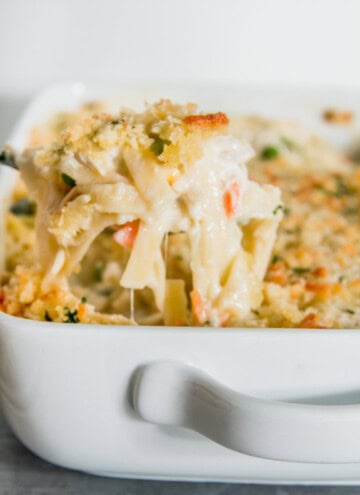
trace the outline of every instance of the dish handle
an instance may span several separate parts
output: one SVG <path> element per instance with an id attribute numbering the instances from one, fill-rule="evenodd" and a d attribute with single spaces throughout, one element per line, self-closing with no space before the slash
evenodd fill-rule
<path id="1" fill-rule="evenodd" d="M 244 454 L 275 460 L 317 463 L 341 463 L 360 462 L 360 405 L 334 405 L 326 406 L 289 403 L 255 398 L 235 391 L 218 382 L 197 368 L 173 361 L 156 361 L 137 368 L 131 388 L 132 407 L 143 420 L 155 424 L 187 427 L 224 446 Z"/>

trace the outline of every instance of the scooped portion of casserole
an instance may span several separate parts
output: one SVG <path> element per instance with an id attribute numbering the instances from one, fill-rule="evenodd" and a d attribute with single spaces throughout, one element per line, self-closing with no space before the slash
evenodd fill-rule
<path id="1" fill-rule="evenodd" d="M 94 323 L 236 326 L 245 324 L 253 318 L 264 300 L 264 279 L 283 212 L 280 189 L 276 185 L 262 184 L 249 178 L 245 163 L 254 155 L 250 144 L 230 134 L 228 117 L 224 113 L 200 114 L 192 104 L 178 105 L 163 99 L 140 113 L 122 109 L 119 114 L 99 113 L 75 120 L 59 134 L 51 145 L 27 148 L 17 159 L 23 181 L 36 208 L 35 236 L 29 224 L 19 222 L 15 203 L 9 216 L 8 233 L 8 269 L 1 292 L 1 308 L 12 315 L 55 321 Z M 29 244 L 36 244 L 36 254 L 28 263 L 18 264 L 16 236 L 21 228 Z"/>

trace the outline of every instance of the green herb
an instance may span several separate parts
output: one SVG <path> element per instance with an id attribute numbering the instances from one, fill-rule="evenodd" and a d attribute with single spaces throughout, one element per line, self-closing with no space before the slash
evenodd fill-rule
<path id="1" fill-rule="evenodd" d="M 297 267 L 293 267 L 292 269 L 293 273 L 294 273 L 298 275 L 302 275 L 310 272 L 312 270 L 309 268 Z"/>
<path id="2" fill-rule="evenodd" d="M 176 261 L 181 261 L 183 260 L 183 256 L 181 255 L 175 255 L 174 258 Z"/>
<path id="3" fill-rule="evenodd" d="M 284 229 L 283 231 L 284 233 L 289 235 L 294 234 L 296 234 L 300 232 L 300 227 L 297 227 L 293 229 Z"/>
<path id="4" fill-rule="evenodd" d="M 102 232 L 102 234 L 104 234 L 108 236 L 112 236 L 116 231 L 117 230 L 113 227 L 106 227 Z"/>
<path id="5" fill-rule="evenodd" d="M 65 155 L 65 153 L 66 149 L 64 145 L 57 147 L 56 150 L 55 150 L 58 156 L 58 158 L 59 158 L 64 155 Z"/>
<path id="6" fill-rule="evenodd" d="M 70 176 L 65 173 L 62 173 L 61 176 L 64 183 L 68 186 L 72 188 L 76 186 L 76 181 Z"/>
<path id="7" fill-rule="evenodd" d="M 340 176 L 336 176 L 336 190 L 334 194 L 337 197 L 342 197 L 349 194 L 351 192 L 349 188 L 345 183 L 342 177 Z"/>
<path id="8" fill-rule="evenodd" d="M 344 281 L 345 278 L 342 274 L 340 277 L 339 275 L 338 282 L 341 283 Z"/>
<path id="9" fill-rule="evenodd" d="M 96 293 L 102 296 L 110 296 L 113 292 L 113 288 L 107 287 L 100 289 Z"/>
<path id="10" fill-rule="evenodd" d="M 47 310 L 45 312 L 44 319 L 45 317 L 45 321 L 49 322 L 53 321 L 53 320 L 49 314 Z"/>
<path id="11" fill-rule="evenodd" d="M 95 282 L 102 282 L 103 276 L 103 272 L 104 268 L 102 266 L 99 266 L 95 267 L 92 273 L 92 277 Z"/>
<path id="12" fill-rule="evenodd" d="M 268 146 L 264 148 L 261 153 L 261 158 L 264 160 L 270 160 L 278 157 L 280 153 L 279 152 L 278 148 L 277 148 L 273 146 Z"/>
<path id="13" fill-rule="evenodd" d="M 278 262 L 283 260 L 282 256 L 275 254 L 272 259 L 271 262 L 273 264 L 277 263 Z"/>
<path id="14" fill-rule="evenodd" d="M 335 178 L 336 182 L 336 187 L 334 191 L 327 189 L 323 186 L 319 184 L 314 186 L 316 187 L 315 188 L 319 190 L 325 194 L 331 197 L 339 198 L 347 195 L 353 193 L 350 189 L 346 184 L 341 176 L 338 176 Z"/>
<path id="15" fill-rule="evenodd" d="M 70 308 L 66 306 L 64 309 L 64 313 L 66 318 L 64 321 L 64 323 L 79 323 L 80 321 L 78 317 L 78 310 L 76 309 L 73 311 L 70 310 Z"/>
<path id="16" fill-rule="evenodd" d="M 357 165 L 360 164 L 360 147 L 354 150 L 353 151 L 351 155 L 351 158 Z"/>
<path id="17" fill-rule="evenodd" d="M 347 308 L 343 310 L 345 312 L 352 315 L 355 314 L 355 311 Z"/>
<path id="18" fill-rule="evenodd" d="M 345 208 L 342 212 L 343 215 L 348 216 L 354 216 L 359 214 L 359 208 L 353 207 L 347 207 L 349 208 Z"/>
<path id="19" fill-rule="evenodd" d="M 81 300 L 81 304 L 86 304 L 87 300 L 87 298 L 86 297 L 82 297 Z"/>
<path id="20" fill-rule="evenodd" d="M 3 149 L 5 150 L 0 151 L 0 162 L 13 168 L 16 169 L 18 168 L 16 162 L 14 154 L 8 150 L 7 150 Z"/>
<path id="21" fill-rule="evenodd" d="M 286 207 L 284 207 L 283 210 L 283 212 L 285 216 L 289 216 L 291 212 L 290 208 Z"/>
<path id="22" fill-rule="evenodd" d="M 285 147 L 290 151 L 292 151 L 296 149 L 297 147 L 297 145 L 291 140 L 285 136 L 280 136 L 280 140 Z"/>
<path id="23" fill-rule="evenodd" d="M 34 215 L 36 211 L 36 204 L 32 201 L 27 198 L 22 198 L 17 201 L 10 206 L 10 211 L 14 214 L 20 216 L 27 216 Z"/>
<path id="24" fill-rule="evenodd" d="M 273 212 L 273 215 L 276 215 L 278 211 L 280 211 L 282 210 L 285 216 L 291 215 L 290 214 L 291 212 L 290 208 L 286 208 L 286 206 L 281 205 L 277 205 Z"/>
<path id="25" fill-rule="evenodd" d="M 273 211 L 273 215 L 276 215 L 277 213 L 277 212 L 282 210 L 285 216 L 288 216 L 290 213 L 292 211 L 288 208 L 283 206 L 283 205 L 280 204 L 276 206 L 276 207 Z"/>
<path id="26" fill-rule="evenodd" d="M 163 139 L 159 136 L 154 134 L 154 135 L 149 136 L 153 139 L 153 143 L 150 146 L 150 151 L 154 153 L 157 157 L 163 153 L 165 145 L 170 145 L 171 143 L 169 140 Z"/>
<path id="27" fill-rule="evenodd" d="M 317 184 L 313 187 L 316 189 L 320 191 L 329 196 L 333 196 L 335 192 L 327 190 L 325 187 L 319 184 Z"/>

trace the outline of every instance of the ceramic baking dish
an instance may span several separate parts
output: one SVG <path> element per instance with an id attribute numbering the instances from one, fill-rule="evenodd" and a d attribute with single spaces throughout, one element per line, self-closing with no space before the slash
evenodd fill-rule
<path id="1" fill-rule="evenodd" d="M 58 465 L 104 475 L 164 479 L 305 483 L 360 483 L 360 332 L 356 330 L 307 330 L 129 327 L 94 325 L 71 325 L 33 321 L 12 317 L 0 312 L 0 393 L 4 414 L 17 437 L 36 454 Z M 253 113 L 296 118 L 341 145 L 348 139 L 344 132 L 323 126 L 319 117 L 324 107 L 335 106 L 360 111 L 360 94 L 353 91 L 307 90 L 276 88 L 170 86 L 92 87 L 76 84 L 54 87 L 46 91 L 31 103 L 9 140 L 15 148 L 22 149 L 31 126 L 41 121 L 56 110 L 75 107 L 82 101 L 99 98 L 133 107 L 140 107 L 144 99 L 152 100 L 164 96 L 183 101 L 198 101 L 203 109 Z M 2 211 L 6 209 L 17 172 L 1 167 L 0 172 L 0 200 Z"/>

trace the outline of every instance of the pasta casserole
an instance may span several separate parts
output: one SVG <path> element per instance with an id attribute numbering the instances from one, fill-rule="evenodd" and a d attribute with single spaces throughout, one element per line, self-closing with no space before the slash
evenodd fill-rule
<path id="1" fill-rule="evenodd" d="M 360 328 L 360 234 L 360 178 L 358 152 L 345 153 L 292 121 L 278 121 L 255 116 L 233 115 L 230 120 L 224 113 L 201 114 L 192 103 L 182 106 L 163 100 L 138 113 L 123 109 L 116 115 L 107 113 L 100 103 L 88 103 L 75 112 L 58 114 L 44 126 L 33 129 L 27 149 L 17 159 L 22 178 L 14 192 L 12 203 L 6 214 L 5 258 L 0 287 L 0 309 L 12 315 L 40 320 L 74 323 L 320 328 Z M 327 112 L 323 115 L 329 125 L 351 126 L 351 113 Z"/>

